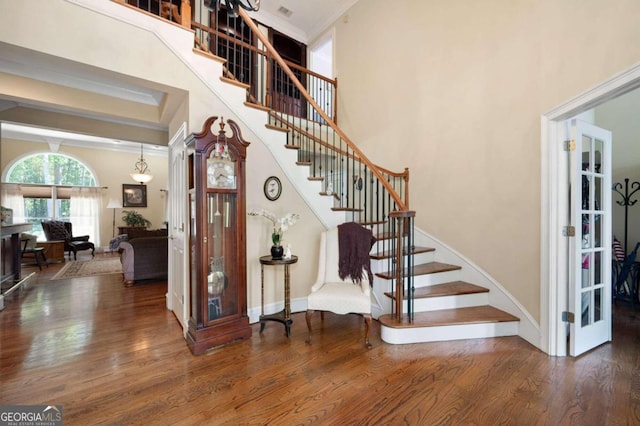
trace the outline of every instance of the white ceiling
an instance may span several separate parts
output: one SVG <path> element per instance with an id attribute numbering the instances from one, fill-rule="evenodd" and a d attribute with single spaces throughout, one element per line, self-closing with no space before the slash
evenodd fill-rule
<path id="1" fill-rule="evenodd" d="M 150 105 L 159 105 L 165 96 L 170 96 L 169 91 L 150 87 L 135 81 L 129 81 L 106 74 L 82 64 L 72 63 L 31 51 L 27 52 L 0 42 L 0 72 L 17 75 L 74 89 L 79 89 L 98 94 L 113 96 L 118 98 Z M 307 44 L 323 33 L 331 24 L 359 0 L 262 0 L 260 11 L 250 14 L 257 20 Z M 140 145 L 139 141 L 116 140 L 40 128 L 12 123 L 3 123 L 0 137 L 45 143 L 50 145 L 61 144 L 81 146 L 90 145 L 97 148 L 112 150 L 138 150 Z M 80 116 L 105 120 L 105 117 L 92 117 L 77 111 L 55 110 L 56 106 L 44 106 L 21 99 L 3 98 L 0 94 L 0 112 L 15 107 L 22 107 L 59 112 Z M 157 150 L 151 149 L 149 154 L 166 152 L 166 147 L 156 146 Z M 155 128 L 167 130 L 162 123 Z M 118 120 L 129 125 L 140 125 L 140 123 L 128 123 Z M 291 13 L 283 14 L 282 8 L 286 9 Z"/>
<path id="2" fill-rule="evenodd" d="M 259 12 L 250 14 L 257 20 L 307 44 L 311 43 L 319 36 L 335 21 L 360 0 L 261 0 Z M 288 16 L 282 12 L 281 7 L 291 12 Z"/>

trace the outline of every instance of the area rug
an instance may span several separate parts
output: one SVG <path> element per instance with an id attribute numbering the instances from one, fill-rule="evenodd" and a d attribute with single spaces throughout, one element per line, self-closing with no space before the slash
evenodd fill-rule
<path id="1" fill-rule="evenodd" d="M 85 261 L 70 261 L 57 273 L 50 280 L 58 280 L 110 274 L 122 273 L 122 266 L 119 258 L 110 258 L 106 259 L 96 259 Z"/>

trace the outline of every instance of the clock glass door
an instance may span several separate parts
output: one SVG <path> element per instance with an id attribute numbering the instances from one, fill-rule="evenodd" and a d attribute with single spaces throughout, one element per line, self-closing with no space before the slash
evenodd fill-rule
<path id="1" fill-rule="evenodd" d="M 210 322 L 223 317 L 236 314 L 238 308 L 237 279 L 234 273 L 237 261 L 236 257 L 237 249 L 237 206 L 235 193 L 209 192 L 207 196 L 208 223 L 207 230 L 208 237 L 207 252 L 208 265 L 207 286 L 207 297 L 206 320 Z"/>

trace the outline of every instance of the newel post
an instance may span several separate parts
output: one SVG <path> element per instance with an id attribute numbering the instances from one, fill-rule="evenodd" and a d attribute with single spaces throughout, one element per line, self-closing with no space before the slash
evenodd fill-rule
<path id="1" fill-rule="evenodd" d="M 404 303 L 405 297 L 407 302 L 407 318 L 408 322 L 413 322 L 414 312 L 414 262 L 413 253 L 414 245 L 414 225 L 415 211 L 406 210 L 404 211 L 393 211 L 389 214 L 395 225 L 391 228 L 394 230 L 392 250 L 395 260 L 393 279 L 395 280 L 395 311 L 396 321 L 401 324 L 404 320 Z"/>

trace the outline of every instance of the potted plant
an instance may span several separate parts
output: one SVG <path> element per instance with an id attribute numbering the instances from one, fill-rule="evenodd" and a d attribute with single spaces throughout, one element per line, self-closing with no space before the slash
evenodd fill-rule
<path id="1" fill-rule="evenodd" d="M 129 210 L 123 210 L 122 213 L 123 214 L 122 219 L 125 222 L 127 226 L 132 227 L 147 227 L 151 226 L 151 222 L 139 213 L 137 211 Z"/>

